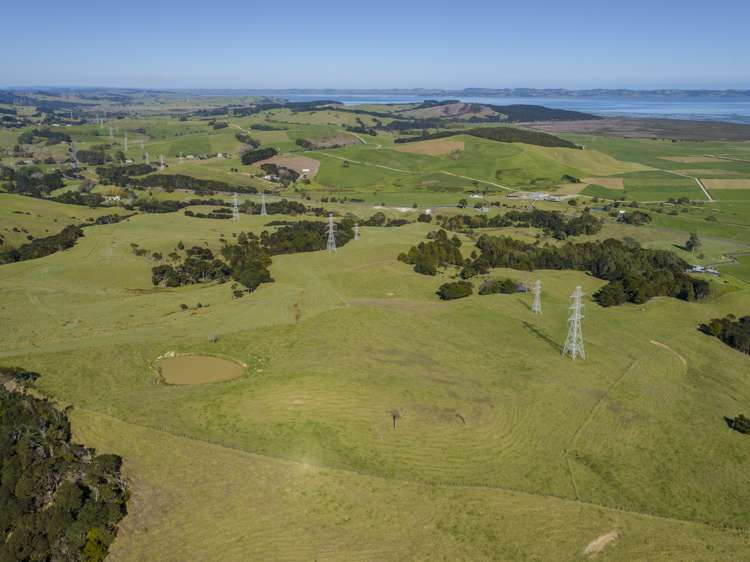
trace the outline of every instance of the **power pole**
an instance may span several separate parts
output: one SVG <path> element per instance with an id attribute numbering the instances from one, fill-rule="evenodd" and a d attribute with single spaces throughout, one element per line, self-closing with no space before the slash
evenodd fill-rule
<path id="1" fill-rule="evenodd" d="M 335 231 L 335 226 L 333 220 L 333 214 L 329 212 L 328 219 L 328 228 L 327 251 L 330 253 L 335 253 L 337 250 L 336 246 Z"/>
<path id="2" fill-rule="evenodd" d="M 582 359 L 586 359 L 582 333 L 581 320 L 584 318 L 581 312 L 583 308 L 582 299 L 583 294 L 581 286 L 577 286 L 573 294 L 571 295 L 572 303 L 570 307 L 571 314 L 568 320 L 569 327 L 567 338 L 561 355 L 569 355 L 574 361 L 579 355 Z"/>
<path id="3" fill-rule="evenodd" d="M 533 289 L 534 299 L 532 307 L 532 312 L 535 314 L 541 314 L 542 310 L 541 299 L 541 281 L 537 280 L 533 285 Z"/>
<path id="4" fill-rule="evenodd" d="M 267 216 L 267 212 L 265 198 L 265 193 L 261 191 L 261 204 L 260 215 L 263 216 Z"/>
<path id="5" fill-rule="evenodd" d="M 360 238 L 360 232 L 358 223 L 355 223 L 354 228 L 354 240 L 359 240 Z"/>
<path id="6" fill-rule="evenodd" d="M 238 221 L 240 219 L 239 204 L 239 200 L 236 191 L 233 195 L 232 216 L 232 220 Z"/>

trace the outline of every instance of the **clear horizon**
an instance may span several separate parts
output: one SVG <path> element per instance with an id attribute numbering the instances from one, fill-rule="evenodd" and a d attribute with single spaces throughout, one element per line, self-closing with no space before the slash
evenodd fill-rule
<path id="1" fill-rule="evenodd" d="M 562 6 L 538 1 L 507 5 L 475 0 L 459 7 L 422 2 L 402 3 L 385 0 L 370 11 L 339 0 L 314 8 L 297 0 L 286 3 L 282 15 L 274 5 L 250 5 L 233 0 L 209 10 L 203 3 L 166 1 L 159 4 L 137 0 L 124 5 L 83 1 L 62 4 L 45 0 L 30 6 L 13 3 L 4 8 L 6 20 L 20 23 L 5 28 L 0 43 L 4 56 L 0 66 L 0 81 L 7 84 L 168 89 L 287 89 L 346 89 L 429 88 L 457 90 L 477 83 L 489 88 L 644 89 L 750 89 L 750 57 L 738 56 L 747 51 L 744 26 L 750 17 L 750 5 L 745 2 L 721 0 L 706 11 L 697 1 L 655 3 L 636 0 L 625 5 L 605 5 L 588 0 Z"/>

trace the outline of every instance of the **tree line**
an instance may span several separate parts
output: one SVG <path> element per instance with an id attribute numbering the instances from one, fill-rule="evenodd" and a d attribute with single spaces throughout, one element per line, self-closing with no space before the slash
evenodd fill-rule
<path id="1" fill-rule="evenodd" d="M 603 221 L 585 211 L 579 215 L 569 216 L 559 211 L 553 211 L 534 209 L 529 211 L 511 210 L 504 214 L 491 217 L 484 215 L 464 215 L 440 216 L 438 219 L 442 227 L 454 231 L 479 228 L 522 227 L 534 227 L 542 229 L 559 239 L 564 239 L 569 236 L 598 234 L 603 225 Z"/>
<path id="2" fill-rule="evenodd" d="M 686 272 L 687 263 L 670 251 L 645 249 L 633 241 L 624 242 L 614 239 L 577 244 L 569 242 L 560 246 L 531 244 L 508 237 L 483 235 L 476 242 L 477 251 L 472 252 L 472 259 L 464 259 L 460 251 L 461 241 L 456 237 L 449 239 L 446 230 L 429 233 L 429 241 L 421 243 L 398 256 L 399 260 L 412 265 L 415 272 L 427 275 L 436 275 L 439 269 L 450 266 L 461 267 L 460 276 L 465 279 L 488 273 L 491 268 L 504 267 L 527 271 L 537 269 L 572 270 L 585 271 L 598 278 L 610 282 L 594 294 L 595 299 L 601 306 L 614 306 L 628 302 L 641 304 L 656 296 L 667 296 L 689 301 L 705 298 L 709 293 L 710 286 L 707 281 L 689 276 Z"/>
<path id="3" fill-rule="evenodd" d="M 713 336 L 719 339 L 727 345 L 745 354 L 750 354 L 750 316 L 743 316 L 738 319 L 731 314 L 723 318 L 713 319 L 706 323 L 701 324 L 699 328 L 703 333 Z"/>

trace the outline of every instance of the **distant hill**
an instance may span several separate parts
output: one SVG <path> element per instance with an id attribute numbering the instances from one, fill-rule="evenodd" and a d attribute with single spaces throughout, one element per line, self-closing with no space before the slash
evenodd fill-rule
<path id="1" fill-rule="evenodd" d="M 591 114 L 574 111 L 549 108 L 544 106 L 536 105 L 517 104 L 504 106 L 488 104 L 470 103 L 453 100 L 438 101 L 428 100 L 413 108 L 395 112 L 400 117 L 427 120 L 433 119 L 454 120 L 464 120 L 470 122 L 488 122 L 503 121 L 509 123 L 544 121 L 564 121 L 593 120 L 601 118 Z"/>
<path id="2" fill-rule="evenodd" d="M 444 138 L 457 135 L 468 135 L 493 141 L 510 143 L 514 142 L 547 147 L 580 148 L 576 144 L 547 133 L 502 126 L 500 127 L 481 127 L 470 129 L 443 131 L 423 136 L 400 138 L 394 141 L 399 144 L 434 139 Z"/>

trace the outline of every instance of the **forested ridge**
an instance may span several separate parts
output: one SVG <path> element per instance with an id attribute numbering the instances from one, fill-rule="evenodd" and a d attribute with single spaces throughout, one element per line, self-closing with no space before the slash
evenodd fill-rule
<path id="1" fill-rule="evenodd" d="M 558 147 L 576 149 L 581 148 L 571 142 L 547 133 L 504 126 L 500 127 L 480 127 L 469 129 L 460 129 L 440 131 L 435 133 L 411 137 L 402 137 L 395 140 L 396 143 L 405 143 L 444 138 L 459 135 L 468 135 L 498 142 L 513 143 L 522 143 L 546 147 Z"/>

